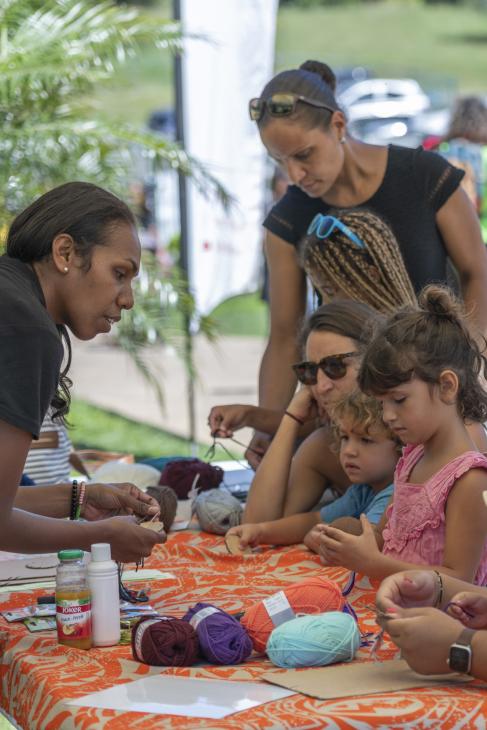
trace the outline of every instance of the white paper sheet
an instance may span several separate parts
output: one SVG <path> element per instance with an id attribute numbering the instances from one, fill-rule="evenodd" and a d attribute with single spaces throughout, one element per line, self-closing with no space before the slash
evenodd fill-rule
<path id="1" fill-rule="evenodd" d="M 68 701 L 68 705 L 96 707 L 96 708 L 159 714 L 218 719 L 276 700 L 290 696 L 296 692 L 263 683 L 200 679 L 162 675 L 148 677 L 87 695 L 78 699 Z"/>

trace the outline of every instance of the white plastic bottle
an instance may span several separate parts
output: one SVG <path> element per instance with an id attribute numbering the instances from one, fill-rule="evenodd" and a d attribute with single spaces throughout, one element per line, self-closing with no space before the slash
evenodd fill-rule
<path id="1" fill-rule="evenodd" d="M 88 565 L 87 571 L 92 605 L 92 641 L 94 646 L 111 646 L 117 644 L 120 639 L 120 611 L 118 573 L 117 564 L 111 558 L 111 552 L 110 545 L 105 542 L 91 545 L 91 561 Z"/>

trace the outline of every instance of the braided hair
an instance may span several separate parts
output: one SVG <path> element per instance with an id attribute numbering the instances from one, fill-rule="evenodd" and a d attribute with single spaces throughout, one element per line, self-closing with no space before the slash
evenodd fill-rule
<path id="1" fill-rule="evenodd" d="M 380 312 L 389 313 L 404 305 L 413 305 L 416 301 L 415 293 L 404 264 L 397 240 L 388 225 L 377 215 L 365 209 L 354 209 L 345 211 L 330 211 L 329 215 L 334 216 L 354 232 L 365 246 L 361 248 L 336 226 L 327 238 L 319 238 L 314 234 L 305 236 L 299 246 L 299 254 L 302 265 L 315 288 L 322 296 L 324 301 L 328 301 L 339 296 L 363 302 Z"/>

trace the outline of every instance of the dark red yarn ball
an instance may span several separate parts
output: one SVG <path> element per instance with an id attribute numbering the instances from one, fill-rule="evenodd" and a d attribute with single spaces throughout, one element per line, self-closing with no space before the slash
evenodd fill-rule
<path id="1" fill-rule="evenodd" d="M 137 660 L 153 666 L 190 666 L 196 663 L 200 658 L 199 640 L 196 632 L 190 624 L 178 618 L 161 616 L 157 618 L 151 617 L 144 617 L 133 627 L 131 639 L 133 657 Z"/>
<path id="2" fill-rule="evenodd" d="M 161 474 L 159 484 L 169 486 L 176 492 L 178 499 L 187 499 L 196 475 L 199 474 L 199 478 L 195 487 L 200 491 L 205 491 L 219 486 L 223 479 L 224 472 L 221 468 L 204 462 L 196 458 L 195 459 L 177 460 L 167 463 Z"/>

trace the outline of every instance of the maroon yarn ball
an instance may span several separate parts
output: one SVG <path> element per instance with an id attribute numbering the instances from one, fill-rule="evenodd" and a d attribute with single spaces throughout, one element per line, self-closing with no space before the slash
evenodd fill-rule
<path id="1" fill-rule="evenodd" d="M 219 486 L 223 479 L 224 473 L 221 468 L 204 462 L 196 458 L 195 459 L 177 460 L 167 463 L 161 474 L 159 484 L 171 487 L 176 493 L 178 499 L 187 499 L 196 475 L 200 475 L 195 487 L 201 492 L 214 488 Z"/>
<path id="2" fill-rule="evenodd" d="M 222 610 L 207 603 L 199 602 L 183 616 L 183 620 L 193 623 L 198 636 L 202 653 L 210 662 L 221 665 L 231 665 L 243 662 L 249 657 L 252 651 L 252 642 L 246 630 L 234 617 Z"/>
<path id="3" fill-rule="evenodd" d="M 180 619 L 162 616 L 157 618 L 151 617 L 144 617 L 133 627 L 131 639 L 133 657 L 137 660 L 146 664 L 156 666 L 190 666 L 194 664 L 200 659 L 199 642 L 197 634 L 191 625 Z"/>

